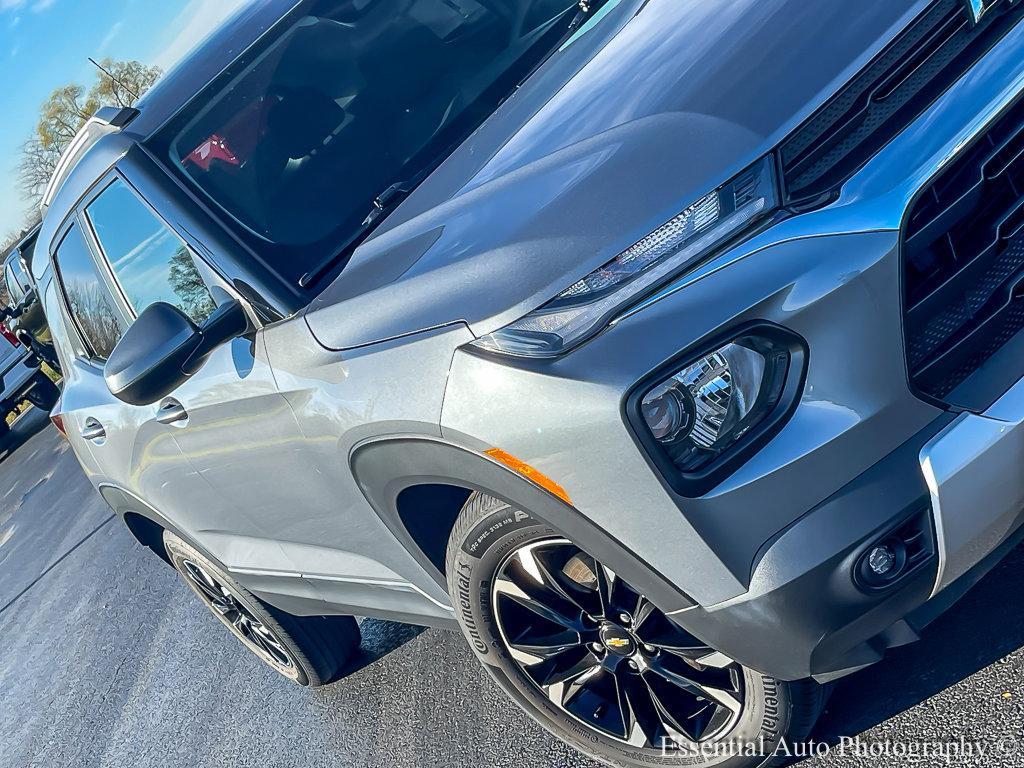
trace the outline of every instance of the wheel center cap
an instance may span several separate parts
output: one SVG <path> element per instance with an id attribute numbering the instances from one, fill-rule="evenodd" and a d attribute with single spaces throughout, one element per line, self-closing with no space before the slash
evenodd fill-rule
<path id="1" fill-rule="evenodd" d="M 611 624 L 605 624 L 600 631 L 600 638 L 602 643 L 609 652 L 617 655 L 624 656 L 632 655 L 635 649 L 635 644 L 630 634 L 624 629 L 618 626 Z"/>

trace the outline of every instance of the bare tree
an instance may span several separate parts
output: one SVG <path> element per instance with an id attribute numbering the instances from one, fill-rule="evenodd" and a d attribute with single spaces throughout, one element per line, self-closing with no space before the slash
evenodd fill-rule
<path id="1" fill-rule="evenodd" d="M 41 221 L 41 214 L 37 207 L 29 210 L 26 215 L 21 229 L 10 233 L 0 239 L 0 258 L 6 258 L 13 246 Z"/>
<path id="2" fill-rule="evenodd" d="M 30 201 L 30 210 L 38 208 L 38 202 L 55 169 L 65 145 L 54 142 L 46 144 L 36 134 L 25 142 L 21 148 L 21 156 L 18 167 L 17 183 L 19 191 L 24 200 Z"/>
<path id="3" fill-rule="evenodd" d="M 133 107 L 140 97 L 153 85 L 162 73 L 161 68 L 144 65 L 137 61 L 116 61 L 106 58 L 99 62 L 101 69 L 97 74 L 97 82 L 88 93 L 88 98 L 101 104 L 122 107 Z"/>
<path id="4" fill-rule="evenodd" d="M 32 135 L 22 146 L 17 182 L 20 193 L 35 208 L 38 202 L 64 150 L 85 122 L 102 106 L 131 107 L 152 86 L 162 73 L 158 67 L 150 67 L 135 61 L 114 61 L 104 58 L 96 75 L 96 80 L 88 91 L 82 85 L 70 84 L 54 90 L 40 108 L 40 118 Z"/>
<path id="5" fill-rule="evenodd" d="M 188 249 L 181 245 L 170 260 L 169 283 L 176 297 L 180 302 L 180 308 L 198 325 L 202 324 L 214 310 L 215 306 L 210 292 L 202 278 Z"/>
<path id="6" fill-rule="evenodd" d="M 120 321 L 116 316 L 108 300 L 102 295 L 98 284 L 72 283 L 65 285 L 70 310 L 80 325 L 80 329 L 97 355 L 106 358 L 120 339 L 123 332 Z"/>

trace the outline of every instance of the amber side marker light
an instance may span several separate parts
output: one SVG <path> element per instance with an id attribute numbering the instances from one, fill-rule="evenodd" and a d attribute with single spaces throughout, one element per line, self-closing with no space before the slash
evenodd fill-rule
<path id="1" fill-rule="evenodd" d="M 67 439 L 66 428 L 65 428 L 63 416 L 61 412 L 61 400 L 59 398 L 48 418 L 64 439 Z"/>
<path id="2" fill-rule="evenodd" d="M 510 454 L 498 448 L 493 448 L 485 451 L 485 454 L 516 472 L 557 497 L 566 503 L 571 505 L 572 503 L 564 488 L 548 477 L 525 462 Z"/>

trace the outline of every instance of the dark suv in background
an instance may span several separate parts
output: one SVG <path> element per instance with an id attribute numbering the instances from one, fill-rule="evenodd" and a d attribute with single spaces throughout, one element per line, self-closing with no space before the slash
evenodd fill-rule
<path id="1" fill-rule="evenodd" d="M 34 283 L 31 277 L 30 266 L 39 232 L 40 226 L 36 226 L 27 234 L 8 252 L 3 264 L 2 283 L 7 295 L 6 316 L 3 320 L 4 325 L 15 334 L 21 329 L 30 334 L 39 343 L 52 344 L 51 333 L 41 304 L 37 299 Z"/>
<path id="2" fill-rule="evenodd" d="M 67 380 L 57 414 L 88 477 L 141 543 L 174 566 L 191 589 L 250 650 L 290 679 L 313 686 L 339 677 L 359 637 L 355 614 L 459 628 L 498 686 L 554 734 L 611 765 L 763 765 L 781 744 L 805 737 L 822 708 L 824 684 L 879 661 L 889 648 L 910 643 L 1021 539 L 1024 479 L 1024 3 L 955 0 L 682 2 L 671 0 L 268 0 L 249 4 L 132 109 L 105 110 L 88 124 L 51 181 L 33 269 Z"/>
<path id="3" fill-rule="evenodd" d="M 19 403 L 25 400 L 48 412 L 56 405 L 59 389 L 40 367 L 42 360 L 55 361 L 50 330 L 27 268 L 39 231 L 37 226 L 18 242 L 4 258 L 0 280 L 0 323 L 5 328 L 4 338 L 0 342 L 0 438 L 8 432 L 7 418 Z"/>
<path id="4" fill-rule="evenodd" d="M 56 373 L 60 373 L 60 367 L 52 341 L 52 336 L 31 275 L 31 263 L 39 230 L 38 225 L 14 247 L 5 259 L 0 285 L 6 292 L 7 304 L 0 307 L 0 317 L 5 326 L 27 347 Z"/>

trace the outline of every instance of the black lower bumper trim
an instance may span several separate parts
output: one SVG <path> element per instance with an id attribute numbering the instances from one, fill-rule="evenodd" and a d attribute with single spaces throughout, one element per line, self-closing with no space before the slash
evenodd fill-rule
<path id="1" fill-rule="evenodd" d="M 701 640 L 747 666 L 785 681 L 813 677 L 824 682 L 880 661 L 887 649 L 917 639 L 915 629 L 903 620 L 929 600 L 938 570 L 934 553 L 913 570 L 884 590 L 866 590 L 857 584 L 853 574 L 866 552 L 884 537 L 928 508 L 930 499 L 919 464 L 920 448 L 953 419 L 948 413 L 808 513 L 763 548 L 752 574 L 750 591 L 742 597 L 716 607 L 698 607 L 676 614 L 672 617 Z"/>

